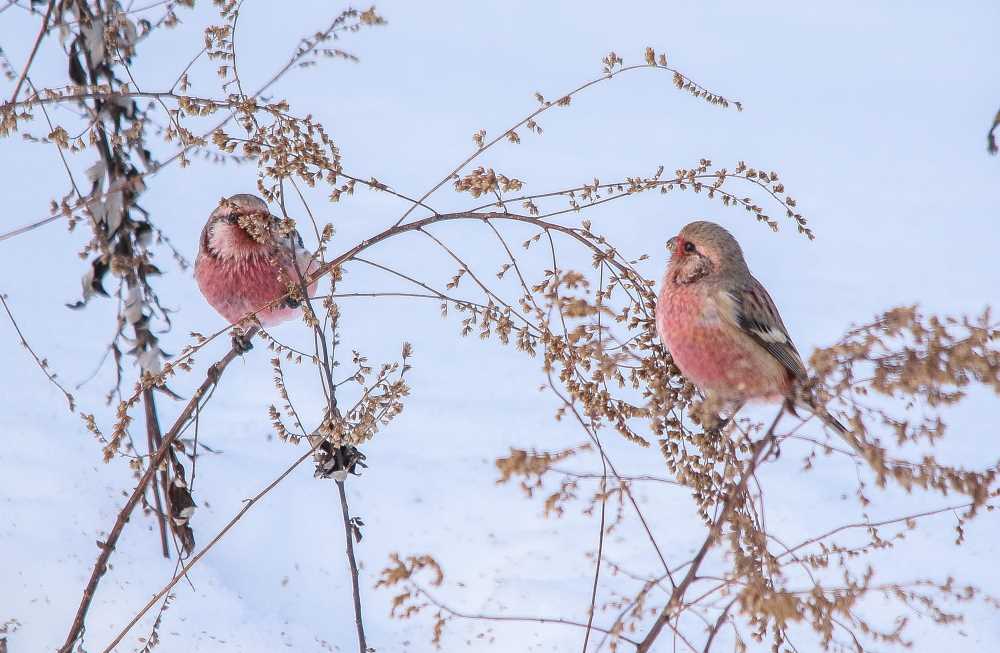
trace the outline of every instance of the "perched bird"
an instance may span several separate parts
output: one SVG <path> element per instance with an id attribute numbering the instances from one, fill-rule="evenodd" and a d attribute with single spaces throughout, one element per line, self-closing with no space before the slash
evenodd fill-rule
<path id="1" fill-rule="evenodd" d="M 270 213 L 264 201 L 251 194 L 239 194 L 223 200 L 210 216 L 203 229 L 195 265 L 195 278 L 204 297 L 228 322 L 235 323 L 250 313 L 287 294 L 289 281 L 296 284 L 317 267 L 309 252 L 304 249 L 301 237 L 296 231 L 284 235 L 279 228 L 281 222 Z M 278 304 L 257 312 L 257 319 L 265 326 L 275 325 L 298 315 L 301 311 L 298 300 L 286 298 Z M 314 282 L 307 290 L 310 295 L 314 293 L 318 283 Z"/>
<path id="2" fill-rule="evenodd" d="M 738 242 L 726 229 L 712 222 L 696 221 L 687 225 L 666 244 L 671 254 L 656 307 L 657 332 L 683 375 L 709 397 L 719 401 L 740 405 L 749 401 L 784 401 L 791 412 L 800 407 L 814 414 L 835 431 L 859 454 L 862 449 L 845 427 L 812 399 L 803 387 L 808 380 L 807 371 L 770 296 L 762 285 L 750 272 Z"/>

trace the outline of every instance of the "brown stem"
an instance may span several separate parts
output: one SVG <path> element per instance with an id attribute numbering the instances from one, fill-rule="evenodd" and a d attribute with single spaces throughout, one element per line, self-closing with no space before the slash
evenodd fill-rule
<path id="1" fill-rule="evenodd" d="M 607 484 L 608 476 L 607 461 L 602 456 L 603 473 L 600 484 L 601 500 L 597 554 L 589 608 L 587 625 L 582 649 L 582 653 L 587 653 L 596 609 L 596 601 L 601 568 L 603 557 L 606 524 Z"/>
<path id="2" fill-rule="evenodd" d="M 620 74 L 635 70 L 648 68 L 665 70 L 681 76 L 687 83 L 692 81 L 671 67 L 654 63 L 645 63 L 621 67 L 616 70 L 608 70 L 599 77 L 591 80 L 560 96 L 560 100 L 553 102 L 543 102 L 540 107 L 523 118 L 514 125 L 489 141 L 485 142 L 466 158 L 429 190 L 400 217 L 393 226 L 400 226 L 417 206 L 425 201 L 435 192 L 446 183 L 454 178 L 466 165 L 470 163 L 491 147 L 508 137 L 508 135 L 530 122 L 539 115 L 556 107 L 568 106 L 568 100 L 590 87 L 612 79 Z M 699 88 L 706 90 L 699 85 L 695 84 Z"/>
<path id="3" fill-rule="evenodd" d="M 356 626 L 360 653 L 368 653 L 363 623 L 359 583 L 359 572 L 353 548 L 353 527 L 351 523 L 344 482 L 337 479 L 336 483 L 340 499 L 344 523 L 347 555 L 350 566 Z"/>
<path id="4" fill-rule="evenodd" d="M 441 602 L 422 587 L 413 582 L 413 588 L 433 605 L 449 615 L 461 619 L 480 620 L 502 622 L 521 622 L 565 625 L 583 628 L 588 628 L 587 624 L 567 619 L 531 616 L 495 615 L 468 613 L 457 610 Z M 639 642 L 611 629 L 590 625 L 592 630 L 613 636 L 634 646 L 638 646 Z"/>
<path id="5" fill-rule="evenodd" d="M 75 408 L 75 401 L 73 397 L 61 384 L 57 379 L 55 374 L 49 368 L 46 359 L 40 357 L 31 346 L 28 342 L 17 321 L 16 321 L 6 300 L 6 296 L 0 291 L 0 302 L 17 334 L 21 344 L 29 353 L 35 361 L 38 366 L 52 384 L 56 386 L 63 394 L 67 400 L 69 409 L 72 413 Z"/>
<path id="6" fill-rule="evenodd" d="M 342 512 L 345 533 L 346 549 L 351 575 L 353 601 L 358 642 L 360 653 L 367 653 L 368 649 L 364 629 L 359 582 L 359 572 L 353 547 L 355 528 L 352 524 L 343 480 L 336 480 Z M 313 330 L 322 350 L 322 371 L 325 375 L 328 392 L 328 401 L 327 414 L 331 419 L 340 416 L 336 395 L 336 385 L 333 378 L 332 367 L 334 363 L 331 350 L 334 347 L 328 347 L 324 331 L 319 325 L 308 291 L 308 284 L 294 254 L 295 250 L 295 242 L 293 237 L 290 242 L 293 253 L 293 261 L 300 292 L 314 319 Z M 332 344 L 335 345 L 337 322 L 334 318 Z M 287 215 L 284 204 L 284 192 L 280 195 L 283 214 Z M 335 292 L 335 286 L 331 284 L 331 292 Z"/>
<path id="7" fill-rule="evenodd" d="M 655 538 L 626 481 L 618 472 L 613 463 L 607 455 L 593 428 L 586 422 L 574 403 L 570 401 L 558 390 L 551 373 L 548 375 L 549 387 L 552 391 L 573 414 L 575 418 L 588 435 L 600 454 L 605 473 L 602 478 L 606 478 L 606 472 L 609 468 L 619 482 L 620 486 L 634 508 L 650 542 L 664 567 L 665 577 L 669 579 L 672 587 L 676 587 L 671 570 Z"/>
<path id="8" fill-rule="evenodd" d="M 220 360 L 210 367 L 205 380 L 194 394 L 163 439 L 155 454 L 151 456 L 148 466 L 120 512 L 106 540 L 98 543 L 100 552 L 82 596 L 78 609 L 65 642 L 58 653 L 72 653 L 74 645 L 83 632 L 85 619 L 100 580 L 107 570 L 107 564 L 121 534 L 133 511 L 158 468 L 167 456 L 168 451 L 204 395 L 216 384 L 229 363 L 241 353 L 234 347 Z M 256 332 L 258 327 L 254 326 L 247 331 L 246 337 L 250 339 Z"/>
<path id="9" fill-rule="evenodd" d="M 727 604 L 711 629 L 702 653 L 709 653 L 713 642 L 715 638 L 725 622 L 732 607 L 736 602 L 735 598 Z"/>
<path id="10" fill-rule="evenodd" d="M 16 102 L 21 89 L 26 79 L 34 59 L 41 43 L 47 31 L 52 14 L 56 4 L 56 0 L 50 0 L 43 21 L 41 28 L 35 39 L 32 49 L 26 62 L 17 80 L 10 102 L 12 105 Z"/>
<path id="11" fill-rule="evenodd" d="M 644 639 L 640 643 L 636 653 L 648 653 L 668 621 L 673 615 L 675 607 L 683 600 L 683 595 L 695 579 L 698 570 L 708 552 L 719 539 L 724 525 L 734 510 L 748 483 L 760 462 L 770 454 L 775 445 L 773 436 L 774 430 L 784 411 L 784 406 L 782 406 L 764 437 L 753 445 L 750 459 L 747 463 L 738 483 L 727 495 L 721 511 L 713 523 L 704 542 L 692 561 L 684 578 L 676 585 L 667 604 Z"/>
<path id="12" fill-rule="evenodd" d="M 244 516 L 254 506 L 275 487 L 291 474 L 302 463 L 314 453 L 316 447 L 311 447 L 289 466 L 277 477 L 253 497 L 244 501 L 244 505 L 228 523 L 218 532 L 214 538 L 176 572 L 172 578 L 148 601 L 118 633 L 110 644 L 103 649 L 103 653 L 110 653 L 153 606 L 167 595 L 174 586 L 210 551 L 215 547 Z"/>
<path id="13" fill-rule="evenodd" d="M 143 392 L 143 398 L 147 431 L 147 438 L 148 452 L 151 457 L 159 448 L 162 440 L 152 388 L 145 388 Z M 167 535 L 167 526 L 159 489 L 163 488 L 164 493 L 168 493 L 169 483 L 168 474 L 165 467 L 161 472 L 161 478 L 158 484 L 154 475 L 150 487 L 154 499 L 154 503 L 161 539 L 163 557 L 169 559 L 169 545 Z"/>
<path id="14" fill-rule="evenodd" d="M 464 220 L 504 220 L 532 224 L 543 230 L 554 230 L 576 240 L 596 253 L 605 254 L 602 250 L 572 227 L 542 220 L 546 216 L 532 217 L 512 213 L 490 212 L 473 212 L 465 211 L 461 212 L 434 215 L 386 229 L 360 242 L 321 266 L 307 276 L 304 282 L 307 286 L 324 276 L 334 268 L 354 259 L 356 255 L 385 240 L 406 232 L 422 231 L 424 227 L 441 222 Z M 626 273 L 624 266 L 616 261 L 608 261 L 611 265 Z M 559 211 L 552 214 L 552 216 L 563 212 Z"/>
<path id="15" fill-rule="evenodd" d="M 215 536 L 199 552 L 189 559 L 174 575 L 133 617 L 118 633 L 110 644 L 103 649 L 103 653 L 110 653 L 142 618 L 151 610 L 156 603 L 165 597 L 181 578 L 185 577 L 193 567 L 201 561 L 259 501 L 283 481 L 307 459 L 312 456 L 322 442 L 317 440 L 313 445 L 265 487 L 252 497 L 244 501 L 244 505 Z M 361 398 L 350 410 L 355 410 L 364 398 Z"/>

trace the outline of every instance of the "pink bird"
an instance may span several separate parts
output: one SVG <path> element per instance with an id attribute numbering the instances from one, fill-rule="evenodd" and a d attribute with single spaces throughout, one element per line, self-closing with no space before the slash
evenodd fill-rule
<path id="1" fill-rule="evenodd" d="M 769 294 L 749 270 L 738 242 L 726 229 L 712 222 L 696 221 L 686 226 L 666 244 L 671 254 L 656 308 L 657 332 L 680 371 L 708 397 L 738 406 L 750 401 L 785 401 L 790 412 L 802 407 L 819 418 L 861 454 L 861 448 L 845 427 L 803 391 L 803 386 L 808 380 L 806 369 Z"/>
<path id="2" fill-rule="evenodd" d="M 282 235 L 279 220 L 270 213 L 264 201 L 251 194 L 239 194 L 223 200 L 210 216 L 202 232 L 195 267 L 195 277 L 202 293 L 210 305 L 231 323 L 236 323 L 252 312 L 287 294 L 289 282 L 299 283 L 301 278 L 313 271 L 317 266 L 310 253 L 304 249 L 301 237 L 296 231 Z M 263 326 L 276 325 L 300 314 L 299 301 L 286 297 L 276 305 L 259 311 L 256 315 Z M 317 281 L 307 288 L 310 295 L 316 291 Z M 242 347 L 250 345 L 244 341 Z"/>

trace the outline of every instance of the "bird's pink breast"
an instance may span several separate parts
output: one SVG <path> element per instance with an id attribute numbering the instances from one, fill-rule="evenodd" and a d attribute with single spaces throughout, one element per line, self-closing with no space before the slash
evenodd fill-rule
<path id="1" fill-rule="evenodd" d="M 278 266 L 267 262 L 263 257 L 250 257 L 242 262 L 235 263 L 201 253 L 196 262 L 195 276 L 200 289 L 208 302 L 229 322 L 236 322 L 252 311 L 286 294 L 287 287 L 280 279 L 280 271 Z M 282 307 L 258 312 L 257 317 L 264 326 L 271 326 L 287 320 L 300 314 L 301 308 Z M 310 296 L 315 292 L 317 283 L 313 283 L 309 289 Z M 284 277 L 293 279 L 295 272 L 289 272 Z"/>
<path id="2" fill-rule="evenodd" d="M 712 301 L 699 289 L 690 285 L 675 285 L 666 280 L 656 310 L 658 332 L 677 366 L 690 381 L 704 391 L 727 399 L 740 400 L 778 400 L 787 394 L 789 384 L 788 374 L 776 359 L 719 313 L 725 308 Z"/>

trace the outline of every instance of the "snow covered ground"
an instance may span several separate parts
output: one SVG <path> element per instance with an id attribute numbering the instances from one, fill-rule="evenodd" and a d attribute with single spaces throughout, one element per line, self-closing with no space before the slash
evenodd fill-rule
<path id="1" fill-rule="evenodd" d="M 973 313 L 1000 301 L 999 233 L 994 226 L 1000 159 L 986 156 L 983 137 L 1000 99 L 995 81 L 997 5 L 975 2 L 962 13 L 933 3 L 905 8 L 848 2 L 820 9 L 789 2 L 768 6 L 683 3 L 669 10 L 646 3 L 622 3 L 614 10 L 577 3 L 395 3 L 378 5 L 390 25 L 352 37 L 341 45 L 363 58 L 358 66 L 332 62 L 294 73 L 274 90 L 298 111 L 314 113 L 342 148 L 346 168 L 418 196 L 469 153 L 476 129 L 499 133 L 534 108 L 533 91 L 553 97 L 598 74 L 607 50 L 638 62 L 646 44 L 668 51 L 672 63 L 706 86 L 744 102 L 745 112 L 721 111 L 673 90 L 668 77 L 645 71 L 599 86 L 542 122 L 544 134 L 492 152 L 484 163 L 525 181 L 532 192 L 692 165 L 702 156 L 732 168 L 738 160 L 778 170 L 819 237 L 812 244 L 785 228 L 778 234 L 696 195 L 642 196 L 594 211 L 589 219 L 631 258 L 648 252 L 643 273 L 658 279 L 665 257 L 661 244 L 692 216 L 719 219 L 741 239 L 754 272 L 769 287 L 802 351 L 830 343 L 848 326 L 891 306 L 919 301 L 928 312 Z M 396 358 L 402 341 L 414 343 L 412 394 L 403 413 L 365 448 L 370 468 L 347 484 L 352 510 L 366 522 L 358 548 L 369 643 L 380 651 L 431 651 L 429 613 L 405 622 L 388 617 L 392 592 L 372 588 L 390 554 L 434 554 L 446 574 L 435 595 L 457 611 L 586 620 L 598 523 L 579 500 L 560 518 L 543 518 L 541 498 L 526 499 L 516 484 L 498 485 L 494 460 L 513 447 L 553 450 L 579 443 L 582 433 L 551 418 L 558 402 L 543 392 L 539 362 L 493 343 L 458 337 L 457 318 L 440 319 L 436 301 L 344 299 L 342 342 L 377 362 Z M 0 381 L 0 621 L 19 620 L 7 646 L 12 653 L 55 650 L 62 642 L 98 549 L 134 480 L 123 459 L 103 464 L 99 446 L 5 326 L 0 328 L 0 356 L 9 372 Z M 162 651 L 357 650 L 336 488 L 313 478 L 307 463 L 260 502 L 181 584 L 160 629 Z M 1 288 L 29 340 L 69 385 L 90 376 L 113 327 L 114 306 L 96 299 L 84 312 L 70 312 L 84 264 L 74 256 L 87 236 L 55 224 L 0 243 Z M 304 450 L 272 439 L 266 406 L 276 403 L 267 352 L 259 347 L 232 366 L 200 423 L 200 438 L 221 453 L 198 460 L 195 536 L 203 543 Z M 908 536 L 905 546 L 871 558 L 886 579 L 953 575 L 1000 595 L 1000 524 L 991 512 L 966 525 L 966 544 L 953 547 L 955 516 L 946 512 Z M 768 523 L 794 541 L 863 516 L 852 498 L 855 469 L 832 460 L 807 475 L 798 470 L 803 451 L 787 450 L 762 480 L 771 488 Z M 173 573 L 174 562 L 161 559 L 154 520 L 136 515 L 128 526 L 88 617 L 85 649 L 98 652 Z M 195 173 L 172 166 L 152 179 L 143 202 L 179 249 L 193 257 L 201 224 L 222 195 L 253 191 L 254 170 L 195 162 Z M 42 217 L 65 184 L 54 148 L 8 139 L 1 144 L 6 230 Z M 290 15 L 270 3 L 246 3 L 238 43 L 255 87 L 331 9 L 316 1 Z M 582 648 L 582 630 L 560 624 L 454 620 L 446 626 L 443 650 L 572 651 Z M 651 481 L 635 485 L 639 503 L 671 561 L 687 560 L 704 537 L 684 489 Z M 941 458 L 978 467 L 996 463 L 996 397 L 978 393 L 957 414 Z M 223 323 L 202 301 L 192 278 L 163 253 L 160 297 L 179 311 L 162 347 L 179 352 L 190 331 L 212 332 Z M 324 204 L 322 189 L 310 196 L 337 228 L 334 250 L 383 228 L 407 207 L 384 194 L 360 193 L 339 205 Z M 920 623 L 914 651 L 1000 649 L 998 613 L 972 604 L 966 623 L 948 630 Z M 632 512 L 606 542 L 605 558 L 637 573 L 656 574 L 658 562 Z M 376 259 L 448 280 L 455 267 L 409 241 L 379 247 Z M 144 52 L 196 52 L 212 12 L 207 6 L 184 16 L 190 30 L 157 35 Z M 24 61 L 34 36 L 35 20 L 15 7 L 1 14 L 4 50 L 17 65 Z M 610 457 L 629 474 L 665 475 L 659 453 L 607 436 Z M 867 514 L 873 521 L 948 504 L 949 498 L 882 492 Z M 113 376 L 108 366 L 76 394 L 80 408 L 109 429 L 114 413 L 101 400 Z M 440 232 L 490 271 L 491 244 L 471 229 Z M 227 345 L 220 341 L 199 357 L 196 371 L 178 378 L 173 389 L 187 398 Z M 169 85 L 178 71 L 151 54 L 138 59 L 142 79 Z M 35 82 L 42 85 L 63 79 L 64 63 L 51 52 L 41 52 Z M 390 280 L 355 270 L 341 289 L 391 289 Z M 606 570 L 598 603 L 638 584 Z M 303 414 L 319 416 L 321 396 L 294 394 Z M 133 650 L 151 626 L 147 617 L 118 650 Z M 588 453 L 572 464 L 577 471 L 599 471 L 598 458 Z M 276 333 L 294 342 L 309 342 L 291 324 Z M 181 405 L 161 399 L 161 419 L 169 421 Z M 437 207 L 464 206 L 446 187 Z M 303 371 L 289 379 L 291 390 L 311 388 Z M 868 615 L 896 614 L 872 601 Z M 597 482 L 582 480 L 579 493 L 586 498 Z M 802 653 L 819 649 L 803 636 Z"/>

